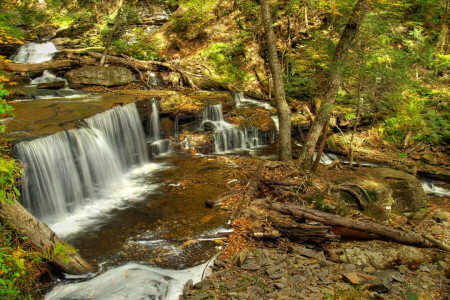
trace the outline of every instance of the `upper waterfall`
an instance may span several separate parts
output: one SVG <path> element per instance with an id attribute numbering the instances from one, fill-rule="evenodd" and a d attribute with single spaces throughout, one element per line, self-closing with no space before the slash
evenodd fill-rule
<path id="1" fill-rule="evenodd" d="M 21 46 L 18 51 L 17 54 L 12 56 L 11 60 L 16 63 L 22 63 L 27 64 L 36 63 L 40 63 L 52 60 L 54 54 L 58 51 L 53 43 L 53 42 L 38 43 L 34 42 L 31 42 Z"/>

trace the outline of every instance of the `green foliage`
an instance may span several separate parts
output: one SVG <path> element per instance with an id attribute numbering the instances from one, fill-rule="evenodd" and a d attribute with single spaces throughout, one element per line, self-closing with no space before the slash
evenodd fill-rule
<path id="1" fill-rule="evenodd" d="M 181 38 L 190 40 L 199 39 L 203 36 L 203 31 L 206 26 L 212 21 L 217 18 L 214 14 L 214 9 L 219 1 L 215 0 L 192 0 L 188 1 L 186 0 L 182 2 L 184 9 L 182 13 L 177 14 L 172 17 L 173 21 L 170 30 L 173 32 L 181 34 Z"/>
<path id="2" fill-rule="evenodd" d="M 27 238 L 19 239 L 10 228 L 0 223 L 0 298 L 13 299 L 30 299 L 32 298 L 31 294 L 37 293 L 36 288 L 35 275 L 37 272 L 37 264 L 42 263 L 41 254 L 32 250 L 27 250 L 26 248 Z"/>
<path id="3" fill-rule="evenodd" d="M 245 81 L 247 76 L 246 72 L 240 69 L 240 66 L 246 63 L 245 50 L 245 46 L 241 43 L 228 44 L 220 43 L 215 43 L 217 44 L 212 44 L 206 49 L 202 51 L 202 56 L 207 59 L 208 63 L 212 65 L 216 71 L 225 81 L 230 82 L 241 81 Z"/>
<path id="4" fill-rule="evenodd" d="M 158 53 L 159 49 L 153 41 L 147 41 L 139 39 L 135 42 L 131 42 L 123 38 L 116 39 L 112 42 L 111 49 L 111 53 L 114 54 L 122 53 L 130 56 L 137 59 L 146 60 L 155 60 L 159 58 Z"/>

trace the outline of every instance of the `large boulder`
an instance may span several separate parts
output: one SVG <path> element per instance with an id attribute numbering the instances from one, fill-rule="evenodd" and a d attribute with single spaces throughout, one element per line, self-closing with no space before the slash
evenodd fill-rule
<path id="1" fill-rule="evenodd" d="M 389 219 L 392 211 L 399 212 L 405 212 L 416 211 L 428 205 L 428 198 L 418 179 L 411 175 L 397 170 L 386 168 L 360 168 L 359 170 L 349 175 L 340 176 L 334 179 L 333 183 L 338 186 L 344 186 L 352 188 L 357 192 L 361 192 L 360 188 L 364 189 L 363 198 L 364 203 L 356 202 L 361 210 L 368 216 L 381 220 L 385 220 Z M 350 202 L 355 200 L 354 196 L 341 189 L 334 189 L 337 198 Z"/>
<path id="2" fill-rule="evenodd" d="M 416 177 L 400 171 L 388 168 L 373 168 L 367 170 L 366 174 L 367 174 L 379 181 L 388 184 L 392 191 L 392 196 L 394 200 L 392 207 L 392 209 L 399 212 L 416 211 L 428 205 L 428 198 L 420 182 Z"/>
<path id="3" fill-rule="evenodd" d="M 109 67 L 89 66 L 67 72 L 65 76 L 71 86 L 82 85 L 95 85 L 112 86 L 125 85 L 131 82 L 133 78 L 132 73 L 129 69 L 122 67 Z"/>

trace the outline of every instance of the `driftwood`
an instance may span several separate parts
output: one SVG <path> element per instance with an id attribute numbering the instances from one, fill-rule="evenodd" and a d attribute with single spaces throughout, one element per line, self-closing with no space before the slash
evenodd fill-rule
<path id="1" fill-rule="evenodd" d="M 286 204 L 275 203 L 270 206 L 271 208 L 278 212 L 289 215 L 292 215 L 298 218 L 311 220 L 322 223 L 329 226 L 338 226 L 375 234 L 381 236 L 398 243 L 420 246 L 429 246 L 430 244 L 422 237 L 418 234 L 413 232 L 405 232 L 398 230 L 372 222 L 366 221 L 351 220 L 343 217 L 309 208 L 307 208 L 292 204 Z"/>
<path id="2" fill-rule="evenodd" d="M 189 75 L 179 69 L 171 64 L 163 62 L 155 61 L 144 61 L 131 58 L 126 59 L 115 56 L 106 55 L 106 61 L 110 62 L 115 64 L 122 65 L 143 70 L 154 70 L 154 66 L 161 66 L 169 69 L 176 72 L 180 73 L 189 84 L 194 89 L 198 90 L 198 88 L 192 80 Z M 92 57 L 97 59 L 101 59 L 102 54 L 94 52 L 88 52 L 88 55 Z"/>
<path id="3" fill-rule="evenodd" d="M 261 180 L 264 184 L 269 185 L 275 185 L 286 186 L 290 186 L 303 187 L 305 183 L 300 181 L 293 181 L 295 182 L 289 181 L 283 181 L 272 179 L 262 178 Z"/>
<path id="4" fill-rule="evenodd" d="M 445 251 L 450 252 L 450 246 L 446 245 L 438 240 L 431 237 L 427 235 L 423 234 L 422 233 L 422 237 L 430 242 L 439 248 Z"/>
<path id="5" fill-rule="evenodd" d="M 248 206 L 251 200 L 251 199 L 257 190 L 263 174 L 265 169 L 265 167 L 264 163 L 260 163 L 260 164 L 250 180 L 249 181 L 247 185 L 247 189 L 245 194 L 240 204 L 237 209 L 235 214 L 234 219 L 238 219 L 242 214 L 243 212 L 243 208 Z"/>
<path id="6" fill-rule="evenodd" d="M 334 161 L 330 164 L 324 167 L 326 168 L 323 169 L 327 170 L 335 167 L 336 166 L 340 167 L 341 162 L 342 164 L 342 159 L 338 159 Z"/>
<path id="7" fill-rule="evenodd" d="M 362 209 L 366 209 L 368 205 L 368 203 L 363 198 L 362 196 L 355 191 L 352 187 L 353 186 L 343 185 L 337 185 L 331 187 L 331 190 L 348 192 L 349 193 L 358 201 L 360 206 Z M 362 190 L 364 194 L 367 198 L 368 200 L 370 199 L 366 191 L 361 187 L 357 185 L 353 185 L 355 186 Z"/>
<path id="8" fill-rule="evenodd" d="M 18 202 L 15 199 L 12 204 L 7 201 L 2 205 L 0 201 L 0 217 L 11 225 L 16 230 L 21 234 L 29 238 L 27 239 L 35 249 L 49 256 L 52 264 L 62 271 L 71 274 L 82 274 L 93 270 L 92 266 L 81 257 L 73 248 L 55 234 L 46 224 L 41 222 L 34 217 Z M 55 254 L 55 249 L 60 250 L 59 254 Z M 64 260 L 68 260 L 68 264 Z"/>
<path id="9" fill-rule="evenodd" d="M 77 63 L 73 60 L 57 60 L 53 61 L 34 64 L 23 64 L 15 63 L 1 62 L 3 71 L 11 72 L 38 72 L 47 70 L 66 69 L 73 67 Z"/>
<path id="10" fill-rule="evenodd" d="M 320 224 L 312 224 L 300 223 L 290 218 L 286 218 L 283 214 L 273 210 L 269 212 L 269 220 L 273 227 L 283 236 L 287 237 L 293 241 L 306 241 L 306 240 L 314 242 L 319 243 L 326 241 L 339 241 L 339 236 L 332 234 L 331 227 L 326 225 Z"/>
<path id="11" fill-rule="evenodd" d="M 243 192 L 243 189 L 241 188 L 235 188 L 235 189 L 225 192 L 214 198 L 206 200 L 205 203 L 206 206 L 211 207 L 219 204 Z"/>

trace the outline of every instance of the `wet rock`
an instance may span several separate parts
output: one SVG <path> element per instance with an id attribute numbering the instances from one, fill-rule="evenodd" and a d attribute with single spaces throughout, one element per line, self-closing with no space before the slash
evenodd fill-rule
<path id="1" fill-rule="evenodd" d="M 237 252 L 233 258 L 233 263 L 239 267 L 241 267 L 242 266 L 249 255 L 251 251 L 249 251 L 251 250 L 247 248 L 242 251 L 238 253 Z"/>
<path id="2" fill-rule="evenodd" d="M 450 213 L 445 211 L 438 211 L 433 215 L 433 219 L 434 219 L 440 222 L 447 221 L 449 221 L 450 219 Z"/>
<path id="3" fill-rule="evenodd" d="M 199 282 L 194 285 L 195 288 L 199 289 L 206 290 L 212 287 L 213 285 L 213 281 L 210 279 L 206 279 L 204 280 Z"/>
<path id="4" fill-rule="evenodd" d="M 392 287 L 391 283 L 390 283 L 388 278 L 384 277 L 377 277 L 374 279 L 370 280 L 368 284 L 367 289 L 371 291 L 375 291 L 379 293 L 385 293 L 389 292 Z"/>
<path id="5" fill-rule="evenodd" d="M 256 263 L 252 262 L 248 263 L 247 263 L 241 266 L 242 269 L 247 270 L 258 270 L 262 268 L 262 266 Z"/>
<path id="6" fill-rule="evenodd" d="M 321 252 L 323 251 L 319 252 L 313 257 L 315 258 L 319 261 L 322 262 L 326 262 L 326 258 L 323 252 Z"/>
<path id="7" fill-rule="evenodd" d="M 187 297 L 186 296 L 192 288 L 193 286 L 193 280 L 191 279 L 189 279 L 184 286 L 183 289 L 182 293 L 183 297 Z"/>
<path id="8" fill-rule="evenodd" d="M 64 87 L 66 83 L 62 80 L 58 80 L 60 81 L 47 82 L 43 82 L 38 84 L 37 87 L 39 89 L 59 89 Z"/>
<path id="9" fill-rule="evenodd" d="M 227 267 L 227 264 L 221 260 L 220 259 L 216 259 L 215 258 L 214 263 L 215 266 L 224 268 Z"/>
<path id="10" fill-rule="evenodd" d="M 345 281 L 354 285 L 357 284 L 359 284 L 361 281 L 360 277 L 355 273 L 345 273 L 344 272 L 343 277 Z"/>
<path id="11" fill-rule="evenodd" d="M 302 247 L 291 245 L 289 245 L 288 250 L 288 252 L 298 254 L 309 258 L 313 258 L 316 254 L 316 252 L 310 249 L 309 249 Z"/>
<path id="12" fill-rule="evenodd" d="M 81 68 L 67 72 L 65 76 L 70 85 L 80 85 L 78 84 L 87 85 L 117 86 L 127 84 L 132 81 L 132 73 L 129 69 L 122 67 L 106 67 L 90 66 L 86 66 Z"/>

